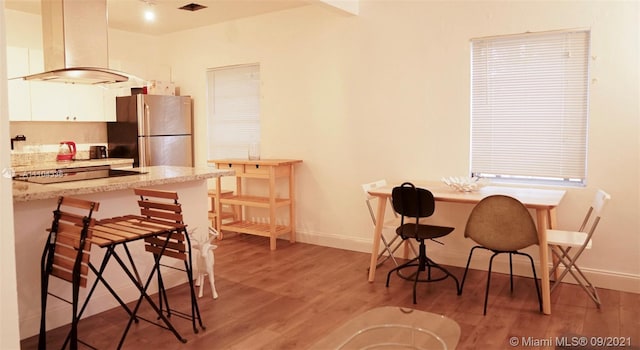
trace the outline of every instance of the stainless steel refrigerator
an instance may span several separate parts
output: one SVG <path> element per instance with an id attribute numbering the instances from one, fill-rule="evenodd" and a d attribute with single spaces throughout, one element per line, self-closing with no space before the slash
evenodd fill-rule
<path id="1" fill-rule="evenodd" d="M 192 104 L 190 96 L 173 96 L 139 94 L 130 96 L 116 97 L 116 103 L 117 121 L 107 123 L 109 157 L 120 158 L 134 158 L 134 167 L 161 165 L 184 166 L 193 166 L 193 139 Z"/>

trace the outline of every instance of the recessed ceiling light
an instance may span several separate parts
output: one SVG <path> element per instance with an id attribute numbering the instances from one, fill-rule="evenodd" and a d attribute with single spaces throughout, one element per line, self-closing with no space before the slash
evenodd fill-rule
<path id="1" fill-rule="evenodd" d="M 150 8 L 146 8 L 144 12 L 144 19 L 147 21 L 154 21 L 155 19 L 155 12 Z"/>
<path id="2" fill-rule="evenodd" d="M 145 21 L 150 22 L 154 21 L 156 16 L 154 6 L 156 4 L 156 0 L 140 0 L 141 2 L 145 4 L 143 12 L 143 16 L 145 20 Z"/>

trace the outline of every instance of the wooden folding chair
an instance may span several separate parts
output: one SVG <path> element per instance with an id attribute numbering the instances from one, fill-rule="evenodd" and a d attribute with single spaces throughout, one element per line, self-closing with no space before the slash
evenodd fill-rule
<path id="1" fill-rule="evenodd" d="M 224 208 L 221 206 L 222 209 L 220 213 L 217 212 L 218 202 L 221 198 L 228 198 L 233 197 L 234 193 L 232 190 L 221 190 L 221 193 L 219 195 L 215 189 L 211 189 L 213 190 L 208 190 L 208 196 L 210 200 L 210 208 L 211 208 L 208 212 L 208 219 L 211 221 L 210 232 L 217 236 L 216 239 L 223 240 L 223 233 L 219 227 L 217 227 L 217 219 L 219 214 L 221 221 L 230 220 L 234 221 L 240 216 L 239 213 L 240 208 L 236 206 L 227 206 L 228 208 Z"/>
<path id="2" fill-rule="evenodd" d="M 78 307 L 80 287 L 86 287 L 87 281 L 89 258 L 91 246 L 91 232 L 90 228 L 95 222 L 91 217 L 93 212 L 98 210 L 100 203 L 68 197 L 59 197 L 56 208 L 53 212 L 53 220 L 41 259 L 41 316 L 38 349 L 46 349 L 46 314 L 47 300 L 50 295 L 72 305 L 72 315 L 71 330 L 62 348 L 70 341 L 70 348 L 74 350 L 78 348 L 77 324 L 79 320 Z M 71 301 L 49 292 L 49 276 L 54 276 L 72 284 Z"/>
<path id="3" fill-rule="evenodd" d="M 166 306 L 167 317 L 171 316 L 172 312 L 180 317 L 192 320 L 193 330 L 197 333 L 196 319 L 201 328 L 205 329 L 201 319 L 194 288 L 192 263 L 191 245 L 188 233 L 184 224 L 181 205 L 178 201 L 178 192 L 141 188 L 135 188 L 134 193 L 140 197 L 138 201 L 141 216 L 145 218 L 148 225 L 160 225 L 167 224 L 171 225 L 180 224 L 178 229 L 170 230 L 165 234 L 153 237 L 145 238 L 145 250 L 152 253 L 158 262 L 164 257 L 182 260 L 189 284 L 191 300 L 191 313 L 189 314 L 170 308 L 169 303 L 160 268 L 157 272 L 159 291 L 159 307 L 161 312 Z M 181 270 L 173 266 L 159 263 L 159 266 Z"/>

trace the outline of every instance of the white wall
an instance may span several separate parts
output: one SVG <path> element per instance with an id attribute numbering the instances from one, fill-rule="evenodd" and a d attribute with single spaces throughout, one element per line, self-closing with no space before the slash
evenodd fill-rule
<path id="1" fill-rule="evenodd" d="M 20 337 L 18 327 L 17 284 L 16 279 L 16 266 L 14 246 L 13 212 L 12 197 L 12 180 L 1 175 L 5 172 L 1 170 L 11 167 L 9 148 L 5 146 L 0 148 L 0 187 L 0 223 L 0 233 L 3 242 L 0 246 L 0 277 L 3 285 L 0 291 L 0 341 L 5 349 L 20 349 Z M 5 143 L 9 136 L 9 124 L 8 120 L 6 72 L 5 45 L 5 22 L 4 7 L 0 5 L 0 133 L 0 137 Z"/>
<path id="2" fill-rule="evenodd" d="M 582 258 L 582 264 L 603 287 L 640 291 L 640 196 L 638 184 L 640 166 L 639 87 L 639 4 L 634 2 L 417 2 L 363 0 L 359 16 L 340 15 L 319 6 L 310 6 L 164 36 L 162 40 L 172 67 L 173 77 L 184 93 L 195 96 L 195 114 L 198 125 L 196 160 L 202 165 L 206 160 L 206 141 L 205 70 L 212 67 L 257 62 L 261 65 L 262 157 L 299 158 L 305 160 L 298 172 L 298 231 L 301 240 L 356 249 L 370 249 L 371 227 L 358 185 L 381 178 L 396 181 L 422 179 L 436 180 L 443 176 L 467 174 L 469 163 L 469 39 L 474 37 L 569 28 L 592 28 L 592 50 L 588 184 L 586 188 L 570 188 L 559 209 L 559 222 L 562 227 L 577 228 L 596 189 L 602 188 L 610 192 L 613 199 L 595 239 L 595 247 Z M 457 226 L 456 232 L 446 239 L 446 247 L 433 246 L 432 252 L 448 263 L 463 266 L 470 244 L 461 236 L 469 207 L 440 205 L 435 222 Z"/>

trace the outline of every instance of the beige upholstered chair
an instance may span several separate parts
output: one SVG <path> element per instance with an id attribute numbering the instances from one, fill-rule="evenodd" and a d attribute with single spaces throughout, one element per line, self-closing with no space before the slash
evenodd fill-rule
<path id="1" fill-rule="evenodd" d="M 509 253 L 510 277 L 511 293 L 513 291 L 512 255 L 525 255 L 530 260 L 541 312 L 542 308 L 541 297 L 533 260 L 530 255 L 518 251 L 522 249 L 539 243 L 535 224 L 530 214 L 524 205 L 515 198 L 502 195 L 492 195 L 481 200 L 473 209 L 468 219 L 465 230 L 465 237 L 470 238 L 478 244 L 471 249 L 460 288 L 462 292 L 473 253 L 478 248 L 489 250 L 493 252 L 489 264 L 483 314 L 486 314 L 488 297 L 493 259 L 501 253 Z"/>
<path id="2" fill-rule="evenodd" d="M 610 195 L 599 189 L 596 193 L 592 204 L 588 210 L 581 226 L 577 231 L 551 230 L 547 230 L 547 241 L 556 260 L 550 272 L 552 278 L 557 272 L 559 265 L 563 264 L 564 270 L 556 280 L 551 289 L 552 293 L 558 285 L 561 280 L 569 273 L 596 304 L 599 309 L 601 303 L 600 299 L 594 286 L 587 278 L 576 264 L 577 260 L 585 250 L 591 248 L 593 235 L 600 220 L 604 209 L 610 199 Z"/>

